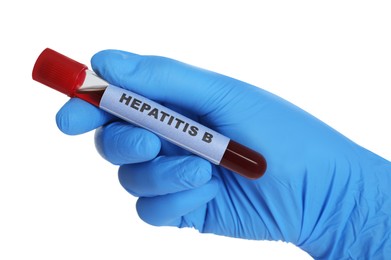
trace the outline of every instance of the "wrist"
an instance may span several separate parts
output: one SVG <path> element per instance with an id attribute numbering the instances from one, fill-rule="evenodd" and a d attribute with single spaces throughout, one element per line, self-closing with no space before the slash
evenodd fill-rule
<path id="1" fill-rule="evenodd" d="M 334 210 L 328 211 L 327 209 L 319 215 L 319 220 L 314 229 L 309 239 L 298 245 L 316 259 L 343 259 L 348 258 L 356 259 L 360 258 L 369 259 L 383 259 L 391 254 L 391 195 L 390 191 L 391 181 L 391 163 L 367 151 L 359 154 L 359 159 L 357 163 L 350 163 L 350 168 L 349 177 L 346 181 L 344 190 L 340 190 L 339 198 L 333 206 Z M 339 193 L 331 188 L 329 191 Z M 327 213 L 332 211 L 332 215 Z"/>

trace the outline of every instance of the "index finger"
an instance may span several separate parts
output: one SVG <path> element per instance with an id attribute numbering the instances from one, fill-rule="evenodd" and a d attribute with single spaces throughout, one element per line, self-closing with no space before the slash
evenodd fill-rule
<path id="1" fill-rule="evenodd" d="M 62 108 L 57 112 L 56 118 L 56 122 L 59 129 L 63 132 L 70 135 L 75 135 L 85 133 L 92 130 L 97 128 L 115 119 L 115 116 L 108 113 L 89 103 L 78 98 L 71 98 L 68 102 L 64 104 Z"/>

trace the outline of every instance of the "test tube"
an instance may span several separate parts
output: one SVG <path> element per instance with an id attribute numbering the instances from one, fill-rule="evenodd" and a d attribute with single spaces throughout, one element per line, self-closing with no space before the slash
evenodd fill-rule
<path id="1" fill-rule="evenodd" d="M 161 137 L 209 161 L 250 179 L 257 179 L 263 175 L 266 170 L 266 161 L 262 155 L 201 124 L 138 94 L 110 84 L 99 77 L 85 65 L 80 63 L 47 47 L 37 59 L 32 72 L 32 78 L 37 81 L 67 95 L 72 98 L 76 97 L 84 100 L 128 122 L 149 130 Z"/>

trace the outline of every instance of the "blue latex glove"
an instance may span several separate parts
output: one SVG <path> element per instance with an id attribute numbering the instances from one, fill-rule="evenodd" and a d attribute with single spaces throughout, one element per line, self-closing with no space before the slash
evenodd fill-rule
<path id="1" fill-rule="evenodd" d="M 79 134 L 101 126 L 96 133 L 96 147 L 106 160 L 121 166 L 119 170 L 119 179 L 123 187 L 131 194 L 138 197 L 137 210 L 140 217 L 149 224 L 160 226 L 193 227 L 202 232 L 240 238 L 263 240 L 283 240 L 297 245 L 315 258 L 340 259 L 352 258 L 377 259 L 391 256 L 391 199 L 391 170 L 389 162 L 364 149 L 312 116 L 284 100 L 261 89 L 237 80 L 162 57 L 142 56 L 120 51 L 103 51 L 92 57 L 92 68 L 110 83 L 136 92 L 176 110 L 263 154 L 268 162 L 268 170 L 262 178 L 255 181 L 249 180 L 195 156 L 162 140 L 148 131 L 120 121 L 91 105 L 78 99 L 71 99 L 58 113 L 57 122 L 60 129 L 67 134 Z"/>

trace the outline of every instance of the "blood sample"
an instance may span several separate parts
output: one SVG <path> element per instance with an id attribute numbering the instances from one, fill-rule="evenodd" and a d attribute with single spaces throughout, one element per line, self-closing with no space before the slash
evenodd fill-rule
<path id="1" fill-rule="evenodd" d="M 262 176 L 266 169 L 266 161 L 262 155 L 232 140 L 227 137 L 153 101 L 128 90 L 114 86 L 100 78 L 85 65 L 69 58 L 47 47 L 39 56 L 34 66 L 32 74 L 33 79 L 71 97 L 76 97 L 84 100 L 124 120 L 149 130 L 163 138 L 201 157 L 250 179 L 256 179 Z"/>

